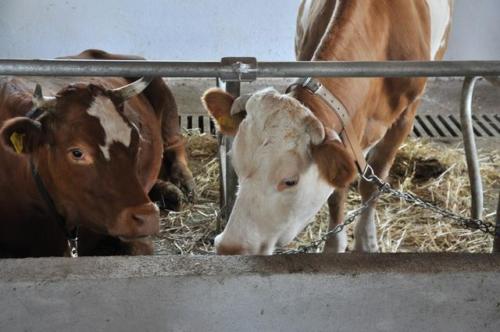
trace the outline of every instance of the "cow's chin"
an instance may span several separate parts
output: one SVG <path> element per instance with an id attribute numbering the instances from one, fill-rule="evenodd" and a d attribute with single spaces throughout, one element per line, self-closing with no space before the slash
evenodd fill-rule
<path id="1" fill-rule="evenodd" d="M 148 241 L 152 238 L 150 237 L 152 236 L 146 235 L 145 236 L 131 237 L 118 236 L 119 239 L 123 242 L 127 243 L 139 241 Z"/>
<path id="2" fill-rule="evenodd" d="M 215 250 L 217 255 L 270 255 L 273 253 L 274 247 L 266 244 L 265 242 L 258 246 L 253 247 L 241 245 L 241 243 L 232 243 L 224 240 L 224 232 L 215 237 L 214 242 Z"/>

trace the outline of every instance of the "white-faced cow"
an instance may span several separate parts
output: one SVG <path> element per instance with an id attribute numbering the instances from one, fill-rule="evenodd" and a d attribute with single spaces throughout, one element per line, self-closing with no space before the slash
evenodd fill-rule
<path id="1" fill-rule="evenodd" d="M 271 254 L 277 245 L 286 245 L 308 224 L 324 203 L 328 202 L 330 210 L 330 228 L 343 222 L 346 188 L 354 179 L 357 173 L 356 164 L 365 155 L 375 174 L 382 178 L 386 177 L 398 148 L 410 131 L 418 104 L 426 83 L 426 78 L 320 78 L 316 80 L 300 81 L 290 87 L 289 92 L 285 94 L 269 89 L 236 99 L 219 89 L 209 89 L 201 100 L 224 134 L 235 136 L 232 153 L 232 161 L 239 180 L 239 192 L 226 229 L 215 240 L 216 252 L 223 254 Z M 302 2 L 297 19 L 296 52 L 297 61 L 343 61 L 432 60 L 441 58 L 445 49 L 450 20 L 451 4 L 448 0 L 361 0 L 317 1 L 307 0 Z M 357 221 L 355 232 L 355 250 L 373 252 L 378 250 L 374 216 L 374 200 Z M 327 251 L 340 252 L 346 251 L 347 239 L 344 231 L 330 238 L 326 245 Z M 359 189 L 364 202 L 374 193 L 374 186 L 365 181 L 360 181 Z"/>
<path id="2" fill-rule="evenodd" d="M 0 158 L 0 257 L 57 256 L 68 254 L 67 240 L 76 236 L 75 231 L 79 228 L 79 255 L 113 254 L 152 254 L 152 244 L 148 237 L 159 230 L 159 210 L 147 194 L 156 185 L 157 192 L 169 186 L 162 180 L 167 180 L 190 192 L 193 188 L 192 174 L 188 169 L 183 141 L 179 131 L 176 105 L 171 93 L 161 78 L 132 80 L 120 78 L 6 78 L 0 79 L 0 133 L 1 137 Z M 89 59 L 135 59 L 139 58 L 110 54 L 96 50 L 89 50 L 70 58 Z M 169 192 L 173 205 L 177 205 L 178 196 Z M 165 176 L 158 180 L 161 170 Z"/>

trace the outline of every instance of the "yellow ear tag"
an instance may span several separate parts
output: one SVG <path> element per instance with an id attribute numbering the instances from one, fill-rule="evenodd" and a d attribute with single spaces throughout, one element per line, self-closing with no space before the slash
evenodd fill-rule
<path id="1" fill-rule="evenodd" d="M 23 149 L 23 140 L 25 136 L 25 134 L 20 134 L 16 132 L 14 132 L 10 137 L 10 141 L 11 141 L 13 146 L 15 150 L 18 154 L 22 153 Z"/>

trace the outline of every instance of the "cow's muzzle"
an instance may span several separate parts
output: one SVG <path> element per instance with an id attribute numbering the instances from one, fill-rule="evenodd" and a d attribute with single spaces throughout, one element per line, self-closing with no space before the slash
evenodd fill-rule
<path id="1" fill-rule="evenodd" d="M 109 230 L 110 235 L 126 239 L 135 239 L 153 235 L 159 232 L 159 208 L 152 202 L 138 206 L 126 208 L 119 214 L 116 222 Z"/>
<path id="2" fill-rule="evenodd" d="M 216 253 L 216 254 L 221 255 L 245 255 L 254 254 L 254 253 L 246 248 L 242 245 L 238 243 L 229 243 L 225 241 L 224 242 L 223 234 L 220 234 L 215 237 L 214 241 L 214 245 Z"/>

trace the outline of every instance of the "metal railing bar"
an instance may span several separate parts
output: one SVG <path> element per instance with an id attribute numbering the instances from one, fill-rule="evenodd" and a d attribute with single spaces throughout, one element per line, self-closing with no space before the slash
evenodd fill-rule
<path id="1" fill-rule="evenodd" d="M 475 140 L 472 121 L 472 104 L 474 87 L 479 77 L 466 77 L 463 85 L 460 106 L 460 120 L 466 160 L 471 192 L 471 217 L 477 219 L 481 219 L 483 210 L 483 190 L 476 145 Z"/>
<path id="2" fill-rule="evenodd" d="M 500 61 L 392 61 L 370 62 L 333 61 L 317 62 L 257 62 L 257 68 L 250 68 L 244 64 L 234 65 L 223 64 L 219 62 L 169 61 L 119 60 L 76 60 L 72 59 L 56 60 L 42 60 L 0 59 L 0 75 L 39 76 L 122 76 L 129 77 L 150 76 L 173 77 L 230 77 L 237 80 L 246 74 L 252 72 L 258 77 L 306 77 L 310 76 L 319 77 L 442 77 L 465 76 L 500 76 Z"/>

